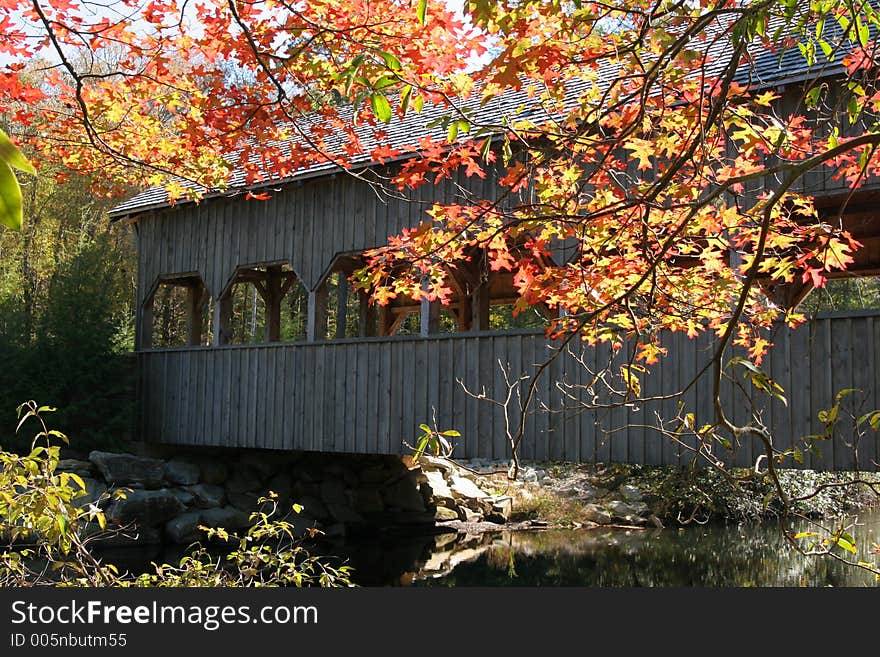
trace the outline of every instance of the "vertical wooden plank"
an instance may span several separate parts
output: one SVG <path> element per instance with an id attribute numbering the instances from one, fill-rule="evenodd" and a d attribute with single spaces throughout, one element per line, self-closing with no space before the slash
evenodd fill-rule
<path id="1" fill-rule="evenodd" d="M 854 388 L 853 379 L 853 362 L 851 348 L 853 341 L 853 320 L 849 318 L 829 318 L 829 344 L 831 351 L 831 393 L 827 408 L 831 407 L 836 397 L 841 391 Z M 836 432 L 835 440 L 829 445 L 830 461 L 826 461 L 826 468 L 836 470 L 852 470 L 854 466 L 853 452 L 854 436 L 848 422 L 843 422 L 840 431 Z M 858 399 L 858 393 L 851 393 L 841 400 L 841 412 L 845 417 L 853 408 Z M 860 359 L 864 357 L 864 342 L 859 350 Z"/>
<path id="2" fill-rule="evenodd" d="M 810 410 L 812 434 L 819 434 L 824 433 L 824 428 L 818 420 L 816 415 L 819 411 L 830 407 L 832 398 L 832 388 L 830 359 L 831 355 L 830 342 L 829 319 L 815 319 L 812 324 L 812 331 L 811 373 Z M 833 452 L 828 441 L 817 441 L 816 448 L 821 453 L 812 455 L 812 468 L 817 469 L 824 469 L 832 462 Z"/>
<path id="3" fill-rule="evenodd" d="M 513 336 L 498 335 L 494 339 L 495 347 L 494 351 L 495 359 L 493 363 L 494 375 L 492 385 L 492 398 L 501 401 L 505 399 L 507 394 L 507 384 L 505 380 L 505 372 L 509 372 L 508 377 L 513 379 L 517 376 L 511 371 L 510 358 Z M 493 428 L 491 436 L 490 458 L 503 458 L 506 453 L 505 424 L 505 409 L 501 406 L 494 406 Z"/>
<path id="4" fill-rule="evenodd" d="M 281 417 L 281 424 L 282 448 L 288 450 L 294 449 L 294 440 L 293 431 L 295 412 L 295 399 L 298 395 L 295 386 L 295 373 L 297 369 L 298 358 L 303 347 L 292 346 L 284 350 L 281 373 L 282 385 L 283 413 Z"/>
<path id="5" fill-rule="evenodd" d="M 440 357 L 440 348 L 441 341 L 437 339 L 431 339 L 424 342 L 425 346 L 427 363 L 426 371 L 427 379 L 426 423 L 433 424 L 436 416 L 437 424 L 436 428 L 441 431 L 449 429 L 444 423 L 443 415 L 445 411 L 440 402 L 440 390 L 441 368 L 445 369 L 446 363 L 441 364 Z"/>
<path id="6" fill-rule="evenodd" d="M 368 406 L 367 388 L 373 384 L 368 374 L 369 363 L 366 345 L 358 343 L 355 347 L 356 351 L 356 377 L 357 385 L 355 394 L 357 415 L 352 423 L 351 430 L 354 435 L 354 443 L 351 450 L 356 453 L 365 453 L 367 449 L 366 428 L 366 419 L 368 414 L 375 411 Z"/>
<path id="7" fill-rule="evenodd" d="M 364 415 L 363 422 L 365 432 L 363 449 L 364 453 L 373 454 L 377 453 L 378 438 L 377 434 L 378 394 L 381 383 L 381 365 L 380 352 L 376 343 L 365 343 L 363 347 L 366 361 L 365 371 L 368 382 L 363 392 L 367 409 Z"/>
<path id="8" fill-rule="evenodd" d="M 416 435 L 421 432 L 417 428 L 419 424 L 424 423 L 429 425 L 432 423 L 431 410 L 428 402 L 429 380 L 434 374 L 429 371 L 428 352 L 429 340 L 412 340 L 415 358 L 414 362 L 415 368 L 414 373 L 412 404 L 412 418 L 409 424 L 405 428 L 404 440 L 412 445 Z"/>
<path id="9" fill-rule="evenodd" d="M 873 375 L 875 364 L 875 347 L 873 339 L 873 317 L 867 316 L 852 319 L 851 343 L 847 345 L 847 357 L 852 364 L 852 386 L 860 391 L 855 393 L 855 402 L 862 405 L 856 407 L 856 416 L 876 409 Z M 856 439 L 855 449 L 848 450 L 852 455 L 852 469 L 869 469 L 874 458 L 874 432 L 868 427 L 864 427 L 862 436 Z"/>
<path id="10" fill-rule="evenodd" d="M 466 410 L 468 399 L 460 382 L 465 380 L 466 372 L 466 362 L 465 353 L 467 342 L 466 337 L 449 341 L 450 352 L 449 361 L 449 369 L 451 408 L 451 426 L 462 434 L 456 441 L 455 456 L 459 458 L 463 457 L 467 451 L 468 442 L 471 438 L 472 431 L 466 420 Z"/>
<path id="11" fill-rule="evenodd" d="M 465 457 L 470 458 L 476 457 L 479 452 L 479 410 L 480 402 L 473 397 L 480 393 L 479 386 L 479 338 L 468 338 L 465 343 L 464 364 L 464 381 L 467 389 L 465 419 L 465 423 L 468 428 Z"/>
<path id="12" fill-rule="evenodd" d="M 400 384 L 393 376 L 393 370 L 392 361 L 394 357 L 393 345 L 386 340 L 376 345 L 381 353 L 381 375 L 378 385 L 380 390 L 378 407 L 377 442 L 376 448 L 378 453 L 389 454 L 399 452 L 398 445 L 391 441 L 391 425 L 393 417 L 392 394 L 392 387 Z"/>
<path id="13" fill-rule="evenodd" d="M 610 463 L 611 453 L 610 441 L 613 437 L 608 433 L 610 413 L 605 409 L 595 411 L 595 421 L 596 461 L 605 464 Z M 610 349 L 607 343 L 599 343 L 596 347 L 596 373 L 610 366 Z M 607 403 L 609 399 L 608 391 L 603 390 L 601 381 L 597 386 L 600 393 L 600 401 Z"/>
<path id="14" fill-rule="evenodd" d="M 614 400 L 618 405 L 610 412 L 610 461 L 617 463 L 629 463 L 628 446 L 627 407 L 623 406 L 625 402 L 624 398 L 618 397 Z M 616 354 L 613 370 L 616 376 L 620 373 L 621 368 L 629 365 L 631 355 L 632 345 L 627 341 Z M 625 383 L 621 378 L 617 387 L 621 390 L 625 390 Z"/>
<path id="15" fill-rule="evenodd" d="M 277 379 L 277 367 L 279 359 L 284 347 L 276 345 L 270 348 L 266 348 L 262 350 L 265 356 L 263 364 L 264 368 L 260 375 L 263 383 L 261 396 L 265 399 L 264 406 L 264 420 L 263 424 L 264 430 L 263 447 L 267 449 L 279 449 L 276 421 L 278 410 L 276 403 L 278 387 L 280 383 Z"/>
<path id="16" fill-rule="evenodd" d="M 812 322 L 808 322 L 795 329 L 789 329 L 789 348 L 792 384 L 789 393 L 792 420 L 791 427 L 792 445 L 803 452 L 803 465 L 794 464 L 798 467 L 810 467 L 810 454 L 804 451 L 804 437 L 811 433 L 811 394 L 812 380 L 811 369 L 812 353 L 811 344 Z"/>
<path id="17" fill-rule="evenodd" d="M 478 390 L 481 395 L 485 389 L 487 397 L 492 398 L 493 394 L 492 389 L 494 363 L 493 345 L 491 336 L 478 337 Z M 490 457 L 492 448 L 492 416 L 493 410 L 491 402 L 484 400 L 478 400 L 478 440 L 476 456 L 481 457 Z"/>

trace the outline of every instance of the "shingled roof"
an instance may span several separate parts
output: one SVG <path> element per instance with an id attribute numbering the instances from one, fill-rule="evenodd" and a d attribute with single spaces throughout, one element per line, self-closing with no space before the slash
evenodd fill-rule
<path id="1" fill-rule="evenodd" d="M 757 89 L 840 75 L 844 72 L 841 52 L 830 62 L 819 48 L 816 52 L 814 63 L 808 64 L 797 45 L 775 52 L 763 47 L 751 49 L 749 60 L 742 65 L 736 75 L 736 82 Z M 402 152 L 395 160 L 407 159 L 415 154 L 415 146 L 421 138 L 445 139 L 446 131 L 437 121 L 450 112 L 449 107 L 426 104 L 421 113 L 410 112 L 403 118 L 382 127 L 387 136 L 383 143 L 390 148 Z M 328 161 L 307 165 L 287 177 L 273 176 L 271 170 L 256 184 L 247 184 L 244 169 L 236 166 L 230 175 L 227 189 L 210 190 L 183 181 L 184 188 L 195 189 L 200 198 L 232 196 L 308 178 L 332 174 L 341 171 L 338 164 Z M 550 115 L 542 107 L 538 99 L 528 97 L 525 92 L 508 92 L 492 99 L 484 105 L 463 104 L 473 111 L 474 124 L 498 123 L 499 118 L 515 111 L 517 118 L 527 118 L 537 122 L 548 119 Z M 169 206 L 168 196 L 163 187 L 152 187 L 117 205 L 109 213 L 112 218 L 118 219 Z M 348 168 L 357 169 L 380 164 L 369 155 L 378 144 L 371 126 L 363 125 L 355 129 L 363 146 L 362 152 L 348 160 Z M 710 75 L 721 70 L 727 60 L 723 51 L 712 58 L 707 71 Z M 331 152 L 343 153 L 345 136 L 341 134 L 334 138 L 324 138 Z M 828 40 L 833 42 L 841 38 L 841 29 L 831 20 L 825 29 Z M 571 83 L 569 92 L 573 104 L 584 91 L 586 84 Z M 615 71 L 608 70 L 600 74 L 600 81 L 608 84 L 615 78 Z"/>

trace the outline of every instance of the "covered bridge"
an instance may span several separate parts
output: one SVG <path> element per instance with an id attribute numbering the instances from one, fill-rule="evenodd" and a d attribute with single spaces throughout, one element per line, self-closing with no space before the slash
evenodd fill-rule
<path id="1" fill-rule="evenodd" d="M 431 202 L 455 200 L 459 185 L 488 200 L 499 195 L 498 180 L 463 177 L 419 188 L 408 201 L 379 198 L 368 184 L 328 164 L 302 170 L 288 178 L 261 183 L 272 193 L 267 201 L 246 200 L 244 180 L 233 178 L 230 190 L 170 206 L 162 189 L 147 190 L 115 208 L 112 215 L 135 226 L 138 247 L 137 354 L 139 369 L 139 434 L 143 440 L 170 444 L 359 453 L 405 453 L 424 423 L 462 432 L 453 452 L 456 457 L 509 457 L 508 424 L 519 419 L 483 398 L 505 398 L 509 379 L 533 375 L 556 347 L 544 334 L 541 312 L 513 317 L 510 311 L 515 295 L 510 273 L 456 271 L 454 299 L 446 306 L 413 300 L 378 309 L 348 285 L 347 276 L 360 265 L 363 250 L 384 244 L 388 236 L 419 224 Z M 789 392 L 789 404 L 768 401 L 764 416 L 780 449 L 822 429 L 816 414 L 832 402 L 835 392 L 851 387 L 864 391 L 864 409 L 880 409 L 880 312 L 821 315 L 795 330 L 779 327 L 767 365 L 770 375 Z M 542 377 L 527 420 L 521 455 L 527 458 L 660 464 L 688 462 L 692 455 L 650 429 L 657 414 L 675 416 L 676 400 L 565 414 L 565 387 L 587 384 L 590 372 L 613 360 L 606 348 L 564 353 Z M 849 203 L 845 221 L 864 246 L 850 271 L 868 276 L 880 272 L 880 183 L 869 180 Z M 691 340 L 680 334 L 669 338 L 670 354 L 645 381 L 644 396 L 675 390 L 691 380 L 708 358 L 709 337 Z M 811 74 L 794 48 L 791 54 L 761 57 L 745 75 L 755 85 L 769 85 L 783 92 L 780 108 L 803 94 L 802 84 Z M 807 466 L 830 468 L 873 467 L 880 452 L 875 432 L 859 437 L 855 458 L 851 437 L 826 443 L 805 458 Z M 814 173 L 804 181 L 819 206 L 836 212 L 846 184 Z M 428 109 L 390 128 L 390 140 L 410 138 L 442 110 Z M 706 419 L 712 415 L 711 387 L 705 380 L 688 391 L 683 401 Z M 810 289 L 796 284 L 766 291 L 787 306 L 797 304 Z M 758 446 L 744 442 L 731 458 L 741 465 L 753 464 Z M 389 172 L 397 165 L 362 160 L 355 166 Z M 832 81 L 842 70 L 826 62 L 825 74 Z M 733 403 L 734 419 L 743 420 L 744 405 Z M 723 394 L 732 403 L 738 395 L 732 384 Z"/>

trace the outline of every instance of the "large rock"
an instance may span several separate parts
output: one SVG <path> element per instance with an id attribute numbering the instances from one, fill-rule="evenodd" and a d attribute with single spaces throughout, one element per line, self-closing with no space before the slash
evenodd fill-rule
<path id="1" fill-rule="evenodd" d="M 451 489 L 454 496 L 458 499 L 477 500 L 481 500 L 489 496 L 483 491 L 471 480 L 454 474 L 451 478 Z"/>
<path id="2" fill-rule="evenodd" d="M 93 477 L 95 473 L 95 467 L 92 462 L 75 459 L 62 459 L 58 461 L 55 469 L 56 473 L 65 472 L 75 474 L 82 478 Z"/>
<path id="3" fill-rule="evenodd" d="M 164 473 L 164 477 L 168 482 L 180 485 L 192 485 L 198 483 L 200 475 L 200 466 L 180 458 L 174 458 L 165 464 Z"/>
<path id="4" fill-rule="evenodd" d="M 606 510 L 595 504 L 587 504 L 582 509 L 581 513 L 583 518 L 591 522 L 601 525 L 607 525 L 612 523 L 613 519 L 610 513 Z"/>
<path id="5" fill-rule="evenodd" d="M 259 477 L 264 480 L 270 478 L 273 474 L 277 473 L 284 464 L 282 459 L 277 455 L 264 453 L 250 452 L 245 452 L 240 459 L 240 463 L 256 472 Z"/>
<path id="6" fill-rule="evenodd" d="M 210 509 L 202 512 L 201 519 L 202 524 L 211 528 L 222 528 L 229 531 L 235 531 L 243 529 L 250 525 L 249 515 L 238 509 L 230 506 L 224 506 L 226 507 Z"/>
<path id="7" fill-rule="evenodd" d="M 442 472 L 438 471 L 426 471 L 425 475 L 427 479 L 427 485 L 431 490 L 431 495 L 435 502 L 453 501 L 454 497 L 452 492 L 445 479 Z"/>
<path id="8" fill-rule="evenodd" d="M 333 519 L 337 522 L 348 524 L 364 524 L 366 519 L 347 505 L 343 504 L 327 504 L 328 510 Z"/>
<path id="9" fill-rule="evenodd" d="M 383 500 L 377 488 L 361 488 L 355 489 L 353 493 L 353 507 L 357 512 L 369 514 L 382 512 L 384 508 Z"/>
<path id="10" fill-rule="evenodd" d="M 434 515 L 434 519 L 439 522 L 451 521 L 452 520 L 457 520 L 459 516 L 457 509 L 443 506 L 438 506 L 435 510 Z"/>
<path id="11" fill-rule="evenodd" d="M 196 484 L 187 489 L 193 497 L 196 505 L 201 508 L 211 508 L 220 507 L 224 505 L 226 498 L 225 490 L 222 486 L 209 484 Z"/>
<path id="12" fill-rule="evenodd" d="M 201 524 L 201 515 L 197 512 L 187 512 L 176 517 L 168 521 L 165 526 L 165 534 L 172 542 L 180 544 L 187 544 L 198 540 L 200 532 L 197 527 Z"/>
<path id="13" fill-rule="evenodd" d="M 127 492 L 124 499 L 120 498 L 115 500 L 108 511 L 108 516 L 123 525 L 133 523 L 139 527 L 152 527 L 161 525 L 184 511 L 185 507 L 179 499 L 168 489 L 158 490 L 136 490 Z"/>
<path id="14" fill-rule="evenodd" d="M 176 496 L 186 507 L 190 507 L 195 503 L 195 499 L 193 495 L 188 491 L 182 488 L 173 488 L 169 490 L 171 490 L 172 494 Z"/>
<path id="15" fill-rule="evenodd" d="M 281 499 L 288 499 L 292 496 L 293 486 L 293 481 L 291 475 L 285 472 L 281 472 L 270 478 L 266 485 L 267 491 L 271 491 L 277 493 Z"/>
<path id="16" fill-rule="evenodd" d="M 348 505 L 348 498 L 346 494 L 344 484 L 340 481 L 334 479 L 330 479 L 322 482 L 320 486 L 320 495 L 323 502 L 328 505 Z"/>
<path id="17" fill-rule="evenodd" d="M 641 502 L 643 498 L 642 492 L 635 486 L 631 485 L 622 485 L 619 489 L 621 495 L 626 502 L 633 503 Z"/>
<path id="18" fill-rule="evenodd" d="M 263 488 L 262 481 L 260 477 L 256 471 L 248 466 L 241 465 L 230 479 L 227 480 L 225 485 L 226 489 L 229 493 L 240 493 L 257 490 Z"/>
<path id="19" fill-rule="evenodd" d="M 425 512 L 425 506 L 423 498 L 415 481 L 409 477 L 403 477 L 383 491 L 383 499 L 386 507 L 394 507 L 402 511 L 419 512 Z"/>
<path id="20" fill-rule="evenodd" d="M 136 456 L 132 454 L 124 453 L 119 454 L 99 451 L 90 452 L 89 459 L 97 468 L 106 482 L 111 485 L 119 486 L 140 485 L 146 488 L 158 488 L 163 484 L 165 463 L 158 459 Z"/>
<path id="21" fill-rule="evenodd" d="M 200 480 L 204 483 L 214 485 L 219 485 L 225 483 L 228 477 L 228 467 L 224 462 L 210 460 L 201 463 L 200 470 Z"/>
<path id="22" fill-rule="evenodd" d="M 323 520 L 328 519 L 330 515 L 329 511 L 324 503 L 316 497 L 307 495 L 299 499 L 298 503 L 303 507 L 303 513 L 318 519 Z"/>
<path id="23" fill-rule="evenodd" d="M 255 492 L 237 492 L 227 491 L 227 498 L 229 505 L 233 506 L 242 511 L 248 514 L 257 511 L 260 507 L 259 499 L 264 496 Z"/>

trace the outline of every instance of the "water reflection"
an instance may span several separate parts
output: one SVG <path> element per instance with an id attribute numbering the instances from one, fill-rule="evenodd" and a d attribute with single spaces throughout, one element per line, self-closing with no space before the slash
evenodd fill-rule
<path id="1" fill-rule="evenodd" d="M 491 535 L 465 537 L 437 548 L 414 576 L 414 584 L 424 586 L 600 586 L 611 587 L 678 586 L 738 587 L 753 586 L 876 586 L 875 577 L 864 571 L 846 566 L 827 558 L 803 557 L 785 544 L 776 523 L 688 528 L 682 531 L 666 530 L 633 531 L 607 530 L 551 530 L 540 532 L 503 532 Z M 880 511 L 862 515 L 856 536 L 861 555 L 880 539 Z"/>
<path id="2" fill-rule="evenodd" d="M 740 587 L 751 586 L 877 586 L 872 574 L 825 558 L 805 557 L 788 548 L 776 523 L 750 524 L 737 525 L 714 525 L 677 530 L 558 530 L 503 532 L 472 535 L 448 533 L 433 535 L 383 534 L 328 541 L 310 547 L 311 553 L 334 557 L 335 563 L 346 562 L 354 566 L 354 580 L 361 586 L 592 586 L 615 587 L 668 586 Z M 184 551 L 181 547 L 150 550 L 128 548 L 102 551 L 103 558 L 135 572 L 150 570 L 149 561 L 176 563 Z M 855 534 L 860 555 L 866 555 L 872 545 L 880 542 L 880 509 L 862 514 Z"/>

